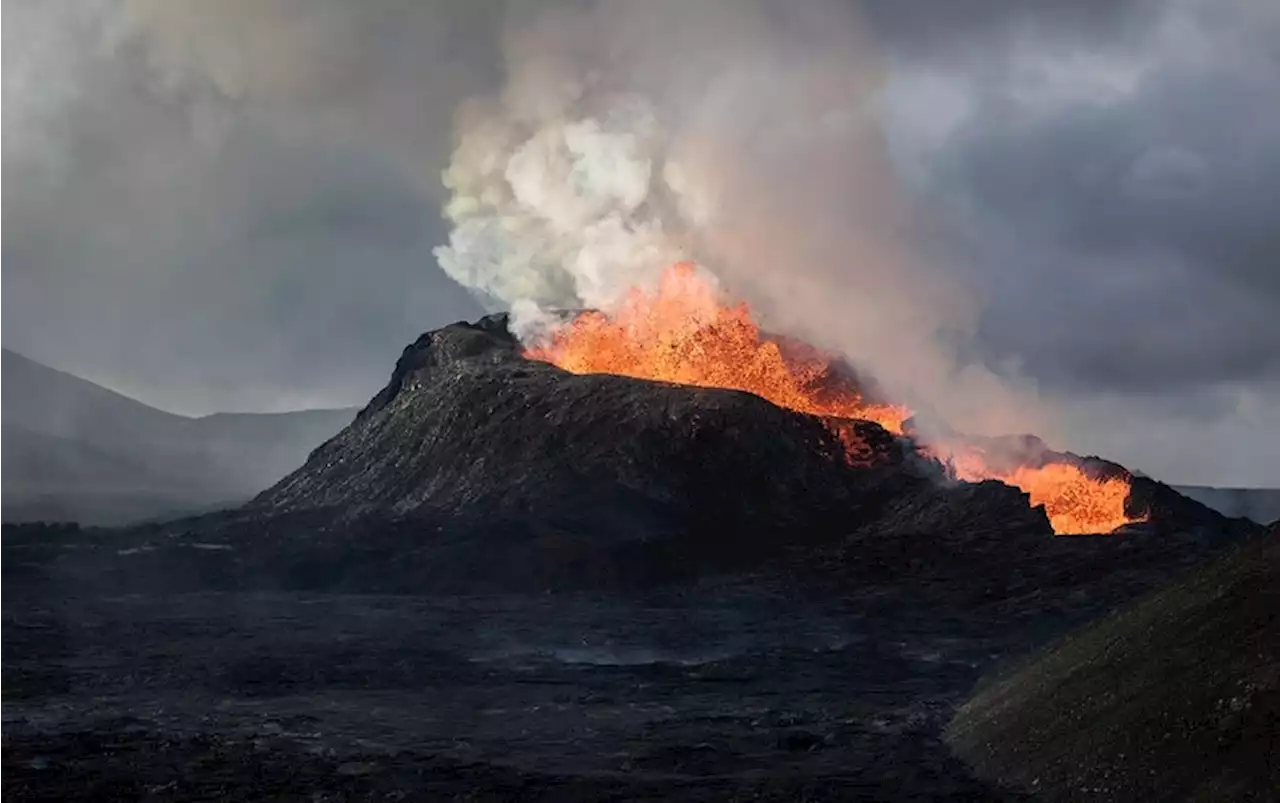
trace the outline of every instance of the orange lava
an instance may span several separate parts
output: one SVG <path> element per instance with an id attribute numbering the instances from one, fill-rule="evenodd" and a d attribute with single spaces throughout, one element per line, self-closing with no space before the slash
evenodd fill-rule
<path id="1" fill-rule="evenodd" d="M 957 479 L 970 482 L 994 479 L 1018 488 L 1029 495 L 1031 505 L 1043 505 L 1055 535 L 1072 535 L 1110 533 L 1124 525 L 1145 521 L 1145 516 L 1131 516 L 1126 513 L 1125 506 L 1131 489 L 1129 480 L 1124 477 L 1097 479 L 1089 477 L 1076 465 L 1063 462 L 1049 463 L 1039 467 L 1023 465 L 1007 470 L 994 470 L 977 454 L 971 453 L 951 460 Z"/>
<path id="2" fill-rule="evenodd" d="M 746 304 L 727 306 L 719 301 L 715 288 L 696 274 L 693 264 L 681 263 L 665 270 L 654 295 L 634 288 L 614 315 L 588 311 L 554 333 L 546 345 L 528 350 L 525 356 L 550 362 L 573 373 L 603 373 L 696 386 L 734 389 L 753 393 L 781 407 L 820 416 L 872 420 L 898 435 L 911 412 L 900 406 L 865 402 L 857 391 L 832 381 L 830 363 L 816 354 L 811 357 L 785 357 L 777 344 L 762 338 Z"/>
<path id="3" fill-rule="evenodd" d="M 695 386 L 734 389 L 753 393 L 779 406 L 826 418 L 871 420 L 899 436 L 912 411 L 897 405 L 867 402 L 850 383 L 834 376 L 829 360 L 814 348 L 785 354 L 776 342 L 763 338 L 746 304 L 723 305 L 714 287 L 700 277 L 692 263 L 678 263 L 665 271 L 654 294 L 635 288 L 612 315 L 588 310 L 552 333 L 547 343 L 525 351 L 528 358 L 543 360 L 577 374 L 602 373 Z M 1124 478 L 1094 480 L 1070 463 L 1052 463 L 1042 467 L 1020 466 L 1007 471 L 994 470 L 976 450 L 950 455 L 957 478 L 966 481 L 999 480 L 1029 493 L 1032 505 L 1043 504 L 1056 534 L 1102 533 L 1138 520 L 1124 514 L 1130 483 Z M 845 444 L 852 464 L 865 465 L 870 458 L 851 430 L 828 423 Z"/>

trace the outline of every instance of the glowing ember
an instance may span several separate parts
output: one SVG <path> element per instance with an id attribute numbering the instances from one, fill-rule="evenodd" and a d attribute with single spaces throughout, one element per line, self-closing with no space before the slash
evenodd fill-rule
<path id="1" fill-rule="evenodd" d="M 611 315 L 589 310 L 552 333 L 547 344 L 529 349 L 525 356 L 549 362 L 575 374 L 603 373 L 696 386 L 734 389 L 753 393 L 781 407 L 830 419 L 863 419 L 875 422 L 897 435 L 912 413 L 905 407 L 867 402 L 850 383 L 834 375 L 829 360 L 815 349 L 789 349 L 785 355 L 777 343 L 763 338 L 746 304 L 728 306 L 720 302 L 714 287 L 698 276 L 694 265 L 682 262 L 665 271 L 654 294 L 634 288 L 617 311 Z M 1032 505 L 1044 505 L 1055 534 L 1105 533 L 1137 520 L 1123 511 L 1131 486 L 1126 478 L 1094 480 L 1070 463 L 1052 463 L 1042 467 L 1018 466 L 1008 470 L 995 470 L 978 450 L 946 451 L 958 479 L 969 481 L 996 479 L 1029 493 Z M 827 422 L 844 444 L 854 465 L 866 465 L 874 458 L 850 427 Z"/>
<path id="2" fill-rule="evenodd" d="M 549 362 L 574 373 L 605 373 L 696 386 L 735 389 L 753 393 L 779 406 L 819 416 L 872 420 L 897 435 L 910 412 L 901 406 L 867 403 L 855 390 L 832 381 L 830 364 L 819 357 L 785 357 L 777 344 L 763 339 L 746 304 L 727 306 L 720 303 L 714 287 L 696 275 L 693 264 L 680 263 L 664 272 L 655 295 L 634 289 L 613 316 L 587 311 L 553 334 L 548 345 L 528 350 L 527 356 Z"/>

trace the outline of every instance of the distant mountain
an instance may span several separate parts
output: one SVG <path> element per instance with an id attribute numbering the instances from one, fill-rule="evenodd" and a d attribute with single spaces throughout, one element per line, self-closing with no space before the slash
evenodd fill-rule
<path id="1" fill-rule="evenodd" d="M 168 413 L 4 349 L 3 353 L 3 430 L 0 452 L 3 458 L 3 521 L 76 520 L 83 523 L 118 524 L 221 507 L 248 499 L 303 463 L 310 451 L 349 424 L 356 409 L 314 410 L 275 414 L 219 414 L 195 418 Z"/>
<path id="2" fill-rule="evenodd" d="M 1204 486 L 1173 486 L 1177 491 L 1228 516 L 1235 517 L 1244 517 L 1261 524 L 1266 524 L 1280 520 L 1280 488 L 1223 488 Z"/>

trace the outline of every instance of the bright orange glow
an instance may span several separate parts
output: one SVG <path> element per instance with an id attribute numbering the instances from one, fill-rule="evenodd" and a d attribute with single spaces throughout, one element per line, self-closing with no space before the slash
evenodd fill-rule
<path id="1" fill-rule="evenodd" d="M 679 263 L 665 271 L 654 294 L 634 288 L 614 314 L 587 311 L 553 332 L 546 344 L 526 350 L 526 357 L 549 362 L 575 374 L 602 373 L 695 386 L 734 389 L 754 393 L 778 406 L 828 419 L 863 419 L 875 422 L 898 436 L 912 412 L 904 406 L 868 402 L 849 381 L 834 375 L 830 360 L 815 349 L 789 348 L 785 354 L 776 342 L 763 338 L 746 304 L 723 305 L 714 287 L 700 277 L 691 263 Z M 1032 505 L 1044 505 L 1055 534 L 1103 533 L 1136 520 L 1123 512 L 1131 484 L 1124 478 L 1094 480 L 1070 463 L 1052 463 L 1042 467 L 1022 466 L 997 471 L 977 449 L 946 450 L 958 480 L 996 479 L 1029 493 Z M 875 456 L 849 426 L 836 420 L 826 422 L 845 445 L 851 464 L 868 466 Z"/>
<path id="2" fill-rule="evenodd" d="M 1031 505 L 1043 505 L 1055 534 L 1066 535 L 1109 533 L 1124 525 L 1145 521 L 1145 516 L 1134 517 L 1126 514 L 1125 507 L 1130 491 L 1130 481 L 1124 477 L 1097 479 L 1089 477 L 1076 465 L 1063 462 L 1048 463 L 1039 467 L 1024 465 L 1005 470 L 994 469 L 976 452 L 969 452 L 961 456 L 953 456 L 950 461 L 957 479 L 972 482 L 995 479 L 1020 489 L 1029 495 Z"/>
<path id="3" fill-rule="evenodd" d="M 693 264 L 681 263 L 666 270 L 654 295 L 634 288 L 614 316 L 587 311 L 553 334 L 547 345 L 529 350 L 525 356 L 550 362 L 573 373 L 603 373 L 696 386 L 734 389 L 753 393 L 781 407 L 824 417 L 855 418 L 874 421 L 897 435 L 911 412 L 901 406 L 867 403 L 853 387 L 833 380 L 829 361 L 818 355 L 784 356 L 778 344 L 762 338 L 746 304 L 721 305 L 714 287 L 696 275 Z"/>

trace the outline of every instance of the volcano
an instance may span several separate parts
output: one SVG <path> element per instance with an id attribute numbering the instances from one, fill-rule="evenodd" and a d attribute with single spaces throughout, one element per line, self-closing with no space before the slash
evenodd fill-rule
<path id="1" fill-rule="evenodd" d="M 784 408 L 821 417 L 841 437 L 852 460 L 866 465 L 876 461 L 846 423 L 849 419 L 873 421 L 892 433 L 901 435 L 910 424 L 911 410 L 886 401 L 843 361 L 801 342 L 762 333 L 746 303 L 726 304 L 711 281 L 692 263 L 677 263 L 664 272 L 653 293 L 635 287 L 611 315 L 589 310 L 554 328 L 544 344 L 528 350 L 527 356 L 551 362 L 575 373 L 605 373 L 698 386 L 730 388 L 751 392 Z M 917 443 L 917 449 L 944 462 L 952 478 L 970 481 L 996 479 L 1027 491 L 1035 505 L 1043 505 L 1056 534 L 1085 534 L 1111 531 L 1146 519 L 1146 513 L 1130 501 L 1132 476 L 1120 466 L 1085 465 L 1080 459 L 1006 439 L 977 439 L 953 433 Z"/>
<path id="2" fill-rule="evenodd" d="M 856 384 L 856 373 L 817 359 L 794 342 L 762 340 L 739 319 L 711 318 L 711 325 L 731 328 L 734 348 L 752 353 L 756 371 L 737 374 L 736 387 L 718 387 L 681 367 L 680 340 L 668 341 L 668 363 L 680 382 L 622 375 L 647 372 L 644 353 L 627 355 L 618 373 L 560 367 L 556 351 L 566 340 L 529 350 L 512 334 L 507 314 L 427 332 L 404 350 L 387 384 L 342 432 L 312 452 L 305 464 L 240 509 L 133 531 L 149 561 L 172 556 L 185 544 L 224 545 L 225 550 L 187 548 L 179 565 L 154 573 L 176 582 L 259 583 L 397 591 L 640 587 L 686 581 L 766 564 L 807 550 L 853 568 L 860 554 L 890 555 L 907 543 L 922 551 L 960 556 L 1001 553 L 1009 568 L 1041 555 L 1168 552 L 1158 541 L 1171 536 L 1214 539 L 1251 529 L 1109 461 L 1054 451 L 1034 437 L 967 440 L 940 456 L 938 447 L 917 441 L 905 410 L 879 400 Z M 1055 522 L 1064 512 L 1086 522 L 1097 488 L 1107 489 L 1099 534 L 1111 533 L 1116 509 L 1122 524 L 1110 547 L 1054 545 Z M 1019 487 L 1009 477 L 1063 479 L 1067 495 Z M 788 353 L 805 359 L 803 372 L 786 373 Z M 706 354 L 711 347 L 703 325 L 691 340 Z M 985 476 L 973 477 L 973 455 L 986 455 Z M 586 317 L 597 338 L 607 334 L 598 318 Z M 1146 561 L 1181 559 L 1176 551 Z"/>
<path id="3" fill-rule="evenodd" d="M 396 538 L 427 545 L 450 578 L 490 573 L 506 564 L 513 576 L 543 577 L 544 570 L 575 579 L 628 582 L 690 574 L 754 560 L 785 546 L 831 542 L 895 496 L 933 486 L 937 469 L 913 453 L 909 443 L 870 421 L 847 419 L 838 433 L 822 418 L 785 409 L 745 391 L 640 380 L 609 374 L 575 374 L 526 355 L 509 330 L 505 314 L 428 332 L 404 351 L 389 382 L 347 429 L 315 451 L 301 468 L 255 499 L 236 515 L 273 522 L 324 521 L 326 530 L 396 532 Z M 847 443 L 857 440 L 861 458 L 852 460 Z"/>
<path id="4" fill-rule="evenodd" d="M 363 799 L 443 798 L 586 800 L 1003 799 L 945 750 L 941 728 L 984 670 L 1160 585 L 1259 528 L 1227 519 L 1113 463 L 1061 453 L 1030 437 L 966 441 L 996 472 L 1066 465 L 1089 480 L 1122 482 L 1144 519 L 1098 537 L 1056 536 L 1050 514 L 1028 491 L 993 478 L 969 482 L 911 434 L 832 409 L 795 410 L 754 391 L 563 368 L 518 341 L 505 314 L 427 332 L 404 350 L 387 384 L 347 427 L 283 480 L 238 510 L 129 529 L 6 528 L 4 542 L 6 680 L 15 698 L 5 751 L 5 790 L 18 798 L 56 783 L 62 800 L 96 790 L 175 790 L 173 798 L 264 798 L 284 788 Z M 792 388 L 858 393 L 859 405 L 884 404 L 854 375 L 832 367 Z M 787 354 L 763 344 L 764 363 Z M 761 345 L 740 328 L 740 345 Z"/>

